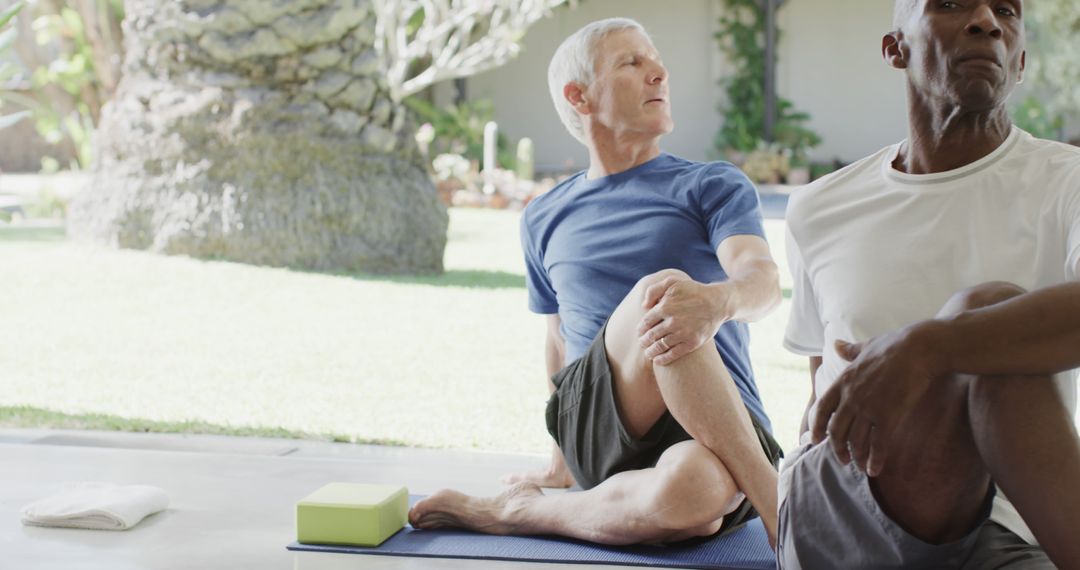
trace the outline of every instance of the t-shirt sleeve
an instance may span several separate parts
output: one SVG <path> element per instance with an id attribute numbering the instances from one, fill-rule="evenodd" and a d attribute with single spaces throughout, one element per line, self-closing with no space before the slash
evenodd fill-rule
<path id="1" fill-rule="evenodd" d="M 533 244 L 532 233 L 528 223 L 527 215 L 522 215 L 520 226 L 520 238 L 526 266 L 526 281 L 529 311 L 540 314 L 553 314 L 558 313 L 558 306 L 555 293 L 542 262 L 542 257 L 538 249 Z"/>
<path id="2" fill-rule="evenodd" d="M 715 251 L 724 240 L 735 235 L 754 235 L 765 238 L 759 196 L 752 182 L 738 169 L 727 163 L 714 163 L 707 166 L 699 184 L 699 199 L 712 249 Z"/>
<path id="3" fill-rule="evenodd" d="M 1067 183 L 1068 187 L 1064 189 L 1066 193 L 1062 210 L 1063 218 L 1063 226 L 1066 232 L 1066 265 L 1065 269 L 1067 278 L 1071 280 L 1080 280 L 1080 166 Z"/>
<path id="4" fill-rule="evenodd" d="M 811 357 L 823 355 L 824 341 L 824 325 L 820 317 L 816 297 L 798 246 L 789 226 L 786 236 L 786 247 L 788 260 L 793 279 L 793 286 L 791 310 L 783 342 L 784 347 L 792 353 Z"/>

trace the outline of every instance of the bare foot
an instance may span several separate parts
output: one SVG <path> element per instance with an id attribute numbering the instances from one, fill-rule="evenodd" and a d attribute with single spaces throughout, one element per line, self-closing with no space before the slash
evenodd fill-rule
<path id="1" fill-rule="evenodd" d="M 522 482 L 513 486 L 496 497 L 488 498 L 472 497 L 453 490 L 442 490 L 422 500 L 412 507 L 409 513 L 409 520 L 413 527 L 421 529 L 431 529 L 445 527 L 462 528 L 480 533 L 503 535 L 515 533 L 521 526 L 520 513 L 529 503 L 544 495 L 539 487 L 532 483 Z"/>

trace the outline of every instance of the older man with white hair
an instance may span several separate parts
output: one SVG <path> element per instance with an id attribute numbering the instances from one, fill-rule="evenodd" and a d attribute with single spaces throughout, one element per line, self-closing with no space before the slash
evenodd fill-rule
<path id="1" fill-rule="evenodd" d="M 729 163 L 696 163 L 661 152 L 660 139 L 672 130 L 667 70 L 642 25 L 623 18 L 591 23 L 568 38 L 556 51 L 549 70 L 549 83 L 557 112 L 573 136 L 588 147 L 591 166 L 530 203 L 522 218 L 522 243 L 526 260 L 530 310 L 547 316 L 546 362 L 551 378 L 546 422 L 556 444 L 549 469 L 509 477 L 514 486 L 496 498 L 474 498 L 446 489 L 415 505 L 409 519 L 418 528 L 456 526 L 494 534 L 555 534 L 607 544 L 670 542 L 717 534 L 735 528 L 759 513 L 772 542 L 777 534 L 776 463 L 780 455 L 758 393 L 749 359 L 747 322 L 762 317 L 780 302 L 779 276 L 763 234 L 758 198 L 752 183 Z M 584 491 L 545 495 L 539 487 L 567 487 L 576 482 Z"/>

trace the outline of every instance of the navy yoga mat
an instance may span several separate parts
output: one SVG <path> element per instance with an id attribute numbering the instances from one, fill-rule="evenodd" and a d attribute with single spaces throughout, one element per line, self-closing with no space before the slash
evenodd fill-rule
<path id="1" fill-rule="evenodd" d="M 670 568 L 694 568 L 716 570 L 776 570 L 775 556 L 769 547 L 766 534 L 758 518 L 739 529 L 722 537 L 691 545 L 662 547 L 656 546 L 608 547 L 574 540 L 551 537 L 509 537 L 485 535 L 459 530 L 415 530 L 409 525 L 376 548 L 292 543 L 286 548 L 296 551 L 304 551 L 415 557 L 479 559 L 584 564 L 608 564 Z M 420 497 L 410 497 L 411 503 Z"/>

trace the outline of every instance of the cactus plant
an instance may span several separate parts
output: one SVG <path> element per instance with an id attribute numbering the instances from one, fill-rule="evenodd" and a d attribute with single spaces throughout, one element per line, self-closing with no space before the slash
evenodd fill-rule
<path id="1" fill-rule="evenodd" d="M 533 180 L 535 175 L 534 164 L 534 148 L 532 139 L 526 137 L 519 140 L 517 147 L 516 160 L 516 173 L 519 180 Z"/>

